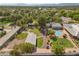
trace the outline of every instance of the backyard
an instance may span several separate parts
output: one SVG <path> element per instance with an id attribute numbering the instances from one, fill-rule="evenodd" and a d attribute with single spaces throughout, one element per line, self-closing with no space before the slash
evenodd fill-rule
<path id="1" fill-rule="evenodd" d="M 38 36 L 41 36 L 41 33 L 39 29 L 35 28 L 34 29 L 30 29 L 30 31 L 34 33 Z"/>
<path id="2" fill-rule="evenodd" d="M 59 44 L 66 48 L 73 48 L 74 47 L 71 42 L 67 39 L 63 38 L 53 38 L 55 39 L 51 39 L 51 41 L 54 46 L 58 44 L 59 46 Z"/>
<path id="3" fill-rule="evenodd" d="M 26 38 L 28 34 L 26 33 L 21 33 L 17 35 L 16 38 L 19 39 L 25 39 Z"/>

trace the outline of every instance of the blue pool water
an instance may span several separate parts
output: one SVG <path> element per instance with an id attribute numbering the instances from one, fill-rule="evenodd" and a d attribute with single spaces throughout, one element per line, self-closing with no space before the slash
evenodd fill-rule
<path id="1" fill-rule="evenodd" d="M 61 36 L 62 35 L 62 31 L 58 30 L 56 31 L 55 32 L 56 37 L 57 36 Z"/>

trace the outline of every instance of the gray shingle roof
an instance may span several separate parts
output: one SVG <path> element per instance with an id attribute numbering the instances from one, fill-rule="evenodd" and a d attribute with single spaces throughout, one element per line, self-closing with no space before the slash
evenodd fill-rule
<path id="1" fill-rule="evenodd" d="M 8 33 L 1 38 L 0 39 L 0 48 L 4 43 L 5 45 L 6 41 L 10 39 L 20 28 L 21 27 L 17 27 L 13 29 L 12 30 L 12 31 Z"/>
<path id="2" fill-rule="evenodd" d="M 76 36 L 76 32 L 75 31 L 72 27 L 71 24 L 64 24 L 64 28 L 67 29 L 68 32 L 74 36 Z"/>
<path id="3" fill-rule="evenodd" d="M 52 28 L 57 27 L 62 27 L 61 24 L 57 23 L 52 23 Z"/>
<path id="4" fill-rule="evenodd" d="M 28 42 L 34 45 L 36 45 L 36 34 L 32 33 L 34 32 L 29 32 L 27 37 L 25 41 L 26 42 Z"/>

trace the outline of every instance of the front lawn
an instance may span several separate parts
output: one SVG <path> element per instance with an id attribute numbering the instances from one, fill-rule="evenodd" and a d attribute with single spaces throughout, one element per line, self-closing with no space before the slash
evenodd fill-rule
<path id="1" fill-rule="evenodd" d="M 25 39 L 26 38 L 28 34 L 26 33 L 21 33 L 17 35 L 16 38 L 19 39 Z"/>
<path id="2" fill-rule="evenodd" d="M 4 21 L 4 22 L 0 22 L 0 24 L 4 24 L 4 25 L 12 22 Z"/>
<path id="3" fill-rule="evenodd" d="M 59 44 L 66 48 L 70 48 L 74 47 L 70 41 L 66 39 L 62 38 L 56 38 L 58 39 L 54 38 L 56 39 L 51 39 L 53 45 L 56 46 L 58 44 Z"/>
<path id="4" fill-rule="evenodd" d="M 41 48 L 43 44 L 43 38 L 41 37 L 39 38 L 37 38 L 37 47 Z"/>

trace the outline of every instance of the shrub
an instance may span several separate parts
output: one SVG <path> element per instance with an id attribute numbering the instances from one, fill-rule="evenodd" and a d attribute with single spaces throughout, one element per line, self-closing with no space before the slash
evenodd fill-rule
<path id="1" fill-rule="evenodd" d="M 37 36 L 41 36 L 41 34 L 39 30 L 40 29 L 36 29 L 36 28 L 29 31 L 34 32 Z"/>
<path id="2" fill-rule="evenodd" d="M 47 35 L 50 35 L 55 33 L 56 32 L 52 29 L 48 29 Z"/>
<path id="3" fill-rule="evenodd" d="M 19 53 L 16 49 L 13 50 L 9 53 L 13 56 L 19 56 L 20 55 L 20 51 Z"/>

